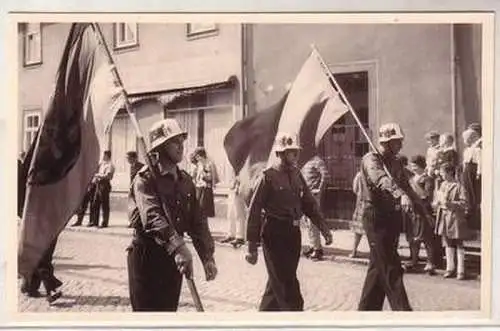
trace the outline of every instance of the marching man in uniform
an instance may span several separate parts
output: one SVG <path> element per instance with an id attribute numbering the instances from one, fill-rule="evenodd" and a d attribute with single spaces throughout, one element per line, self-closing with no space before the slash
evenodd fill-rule
<path id="1" fill-rule="evenodd" d="M 297 277 L 297 269 L 301 251 L 301 243 L 300 220 L 304 213 L 320 230 L 328 246 L 332 243 L 332 236 L 320 212 L 316 202 L 296 165 L 300 148 L 295 136 L 283 133 L 277 135 L 275 151 L 279 159 L 278 163 L 265 170 L 256 188 L 249 210 L 247 233 L 248 247 L 247 262 L 254 265 L 257 261 L 257 246 L 261 241 L 268 274 L 268 281 L 259 307 L 259 311 L 302 311 L 304 303 Z"/>
<path id="2" fill-rule="evenodd" d="M 407 212 L 412 210 L 412 202 L 408 195 L 410 191 L 408 181 L 402 162 L 397 155 L 401 149 L 404 136 L 400 126 L 394 123 L 390 123 L 381 126 L 379 132 L 379 141 L 381 148 L 381 155 L 371 152 L 364 156 L 361 163 L 360 199 L 363 224 L 370 247 L 370 261 L 358 309 L 364 311 L 382 310 L 386 295 L 392 310 L 412 311 L 403 282 L 403 271 L 397 250 L 399 238 L 402 227 L 402 211 Z M 384 169 L 384 163 L 391 176 L 390 178 Z"/>
<path id="3" fill-rule="evenodd" d="M 148 167 L 143 167 L 134 179 L 129 208 L 134 229 L 134 238 L 128 249 L 128 268 L 130 299 L 133 311 L 176 311 L 178 307 L 183 273 L 189 278 L 193 274 L 192 256 L 183 239 L 184 232 L 188 233 L 203 264 L 207 281 L 213 280 L 218 273 L 214 259 L 214 242 L 209 230 L 207 219 L 203 217 L 196 196 L 195 187 L 189 174 L 178 168 L 177 164 L 182 161 L 185 141 L 187 134 L 174 119 L 166 119 L 154 124 L 149 133 L 150 145 L 150 153 L 156 153 L 159 176 L 156 185 L 159 195 L 157 195 L 153 178 Z M 162 202 L 166 207 L 168 216 L 166 216 L 162 208 Z M 167 217 L 171 218 L 174 227 L 168 222 Z"/>

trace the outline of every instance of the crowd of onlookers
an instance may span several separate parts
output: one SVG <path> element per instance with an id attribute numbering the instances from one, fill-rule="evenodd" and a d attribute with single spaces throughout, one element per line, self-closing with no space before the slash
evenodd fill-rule
<path id="1" fill-rule="evenodd" d="M 464 145 L 463 153 L 461 159 L 457 150 L 453 136 L 448 133 L 429 132 L 425 137 L 429 146 L 426 155 L 414 155 L 408 160 L 405 156 L 401 156 L 413 195 L 417 201 L 411 213 L 403 213 L 403 229 L 410 248 L 410 260 L 403 264 L 403 268 L 409 272 L 416 269 L 422 242 L 424 245 L 427 257 L 424 270 L 431 275 L 435 274 L 435 269 L 442 266 L 443 254 L 446 258 L 444 278 L 450 278 L 465 279 L 465 257 L 464 240 L 472 239 L 473 230 L 480 228 L 481 178 L 481 127 L 477 124 L 471 124 L 462 134 Z M 364 233 L 360 217 L 355 210 L 351 226 L 354 233 L 353 257 L 357 255 L 357 248 Z M 353 187 L 354 193 L 358 191 L 359 174 L 354 180 Z"/>
<path id="2" fill-rule="evenodd" d="M 426 155 L 418 154 L 410 157 L 400 156 L 401 161 L 404 165 L 415 202 L 412 213 L 403 213 L 402 227 L 410 249 L 409 261 L 403 262 L 403 268 L 408 272 L 417 270 L 422 243 L 426 253 L 426 262 L 424 271 L 433 276 L 438 268 L 445 268 L 445 278 L 455 277 L 465 280 L 465 257 L 464 240 L 471 239 L 474 230 L 478 230 L 480 226 L 481 178 L 481 126 L 473 123 L 462 134 L 464 148 L 461 158 L 457 149 L 453 135 L 448 133 L 429 132 L 425 137 L 428 147 Z M 243 245 L 245 236 L 245 206 L 243 198 L 239 194 L 239 181 L 236 176 L 232 184 L 228 199 L 227 217 L 229 221 L 229 230 L 222 242 L 232 243 L 236 247 Z M 321 193 L 326 185 L 328 172 L 324 162 L 317 154 L 302 167 L 302 173 L 306 182 L 319 204 Z M 354 258 L 358 257 L 358 247 L 364 233 L 358 199 L 350 225 L 354 235 L 352 250 L 348 257 Z M 308 222 L 310 246 L 302 253 L 314 261 L 319 261 L 324 257 L 318 229 Z M 357 193 L 359 189 L 360 172 L 358 172 L 353 181 L 353 192 Z"/>

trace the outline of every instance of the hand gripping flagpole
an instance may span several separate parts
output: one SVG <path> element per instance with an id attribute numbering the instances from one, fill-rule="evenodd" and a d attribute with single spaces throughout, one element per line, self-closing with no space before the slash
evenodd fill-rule
<path id="1" fill-rule="evenodd" d="M 139 150 L 143 155 L 147 165 L 151 172 L 153 179 L 155 190 L 158 198 L 161 202 L 163 211 L 169 225 L 175 230 L 175 227 L 167 207 L 160 197 L 156 179 L 159 175 L 157 168 L 153 165 L 153 161 L 150 154 L 147 151 L 147 146 L 135 114 L 130 103 L 120 75 L 117 69 L 111 53 L 103 36 L 102 32 L 98 23 L 91 23 L 91 26 L 100 44 L 103 48 L 107 56 L 108 63 L 111 67 L 114 78 L 120 89 L 123 96 L 126 110 L 135 129 L 139 144 Z M 203 312 L 204 310 L 202 303 L 194 282 L 192 275 L 186 276 L 187 283 L 197 311 Z"/>
<path id="2" fill-rule="evenodd" d="M 335 91 L 339 93 L 347 107 L 350 112 L 354 118 L 358 126 L 372 149 L 378 156 L 382 164 L 384 171 L 389 178 L 399 187 L 391 174 L 382 158 L 382 154 L 372 141 L 366 130 L 343 91 L 337 82 L 331 71 L 325 62 L 317 49 L 314 44 L 311 46 L 313 53 L 317 58 L 324 70 L 324 71 L 334 85 L 335 86 L 331 86 Z M 412 201 L 421 207 L 422 211 L 427 214 L 427 209 L 425 208 L 421 199 L 411 194 Z M 404 193 L 406 193 L 410 196 L 408 191 Z M 428 215 L 429 217 L 433 216 Z"/>

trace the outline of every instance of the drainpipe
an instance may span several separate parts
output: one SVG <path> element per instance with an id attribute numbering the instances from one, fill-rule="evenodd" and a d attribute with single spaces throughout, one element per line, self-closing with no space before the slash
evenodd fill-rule
<path id="1" fill-rule="evenodd" d="M 451 23 L 450 30 L 450 54 L 451 76 L 451 99 L 452 121 L 452 131 L 455 142 L 458 149 L 459 141 L 457 138 L 457 128 L 456 91 L 457 86 L 456 81 L 457 77 L 457 72 L 456 68 L 457 62 L 455 50 L 455 25 Z"/>
<path id="2" fill-rule="evenodd" d="M 241 61 L 240 66 L 241 70 L 240 75 L 241 79 L 240 80 L 240 109 L 241 113 L 236 116 L 236 120 L 244 118 L 248 115 L 247 106 L 248 108 L 247 99 L 247 91 L 248 87 L 247 76 L 247 59 L 248 61 L 247 53 L 248 49 L 247 44 L 247 28 L 248 30 L 247 24 L 241 23 L 240 27 L 241 29 L 241 43 L 240 47 L 241 55 Z"/>

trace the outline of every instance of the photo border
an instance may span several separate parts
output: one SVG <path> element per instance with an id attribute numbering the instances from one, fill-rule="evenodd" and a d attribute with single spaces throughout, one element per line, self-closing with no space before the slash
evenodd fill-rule
<path id="1" fill-rule="evenodd" d="M 118 320 L 121 326 L 163 326 L 188 328 L 193 327 L 225 327 L 238 325 L 238 327 L 308 327 L 312 328 L 330 326 L 385 326 L 397 324 L 403 326 L 442 326 L 491 325 L 492 273 L 492 230 L 493 214 L 492 210 L 493 188 L 493 132 L 494 28 L 494 13 L 330 13 L 320 12 L 318 13 L 264 13 L 258 14 L 236 13 L 182 13 L 154 14 L 114 13 L 96 14 L 78 13 L 72 14 L 38 13 L 13 13 L 8 16 L 7 63 L 17 63 L 10 66 L 8 74 L 9 92 L 8 109 L 12 110 L 7 119 L 8 141 L 17 141 L 18 99 L 18 73 L 19 63 L 18 48 L 11 45 L 17 41 L 17 23 L 21 21 L 82 22 L 92 21 L 101 22 L 116 22 L 133 21 L 139 23 L 151 22 L 158 23 L 183 23 L 201 21 L 214 21 L 218 24 L 229 23 L 306 23 L 311 21 L 338 24 L 354 23 L 358 24 L 389 23 L 401 24 L 436 23 L 483 23 L 482 68 L 483 185 L 481 248 L 481 310 L 477 312 L 460 311 L 442 312 L 384 312 L 378 313 L 354 312 L 303 312 L 297 320 L 297 313 L 186 313 L 164 314 L 104 313 L 92 313 L 93 321 L 78 321 L 78 318 L 88 317 L 88 313 L 16 313 L 11 308 L 17 309 L 17 281 L 16 277 L 17 257 L 17 234 L 16 223 L 10 220 L 15 219 L 15 194 L 10 194 L 6 202 L 8 230 L 4 232 L 6 247 L 6 265 L 5 291 L 7 304 L 5 311 L 7 326 L 113 326 Z M 16 170 L 12 167 L 5 167 L 9 188 L 15 187 Z M 8 159 L 17 159 L 17 144 L 12 143 L 7 151 Z M 461 320 L 456 320 L 457 313 L 461 315 Z M 297 323 L 291 324 L 287 322 L 291 320 Z M 189 320 L 191 324 L 187 325 L 185 320 Z M 263 323 L 254 323 L 261 319 Z"/>

